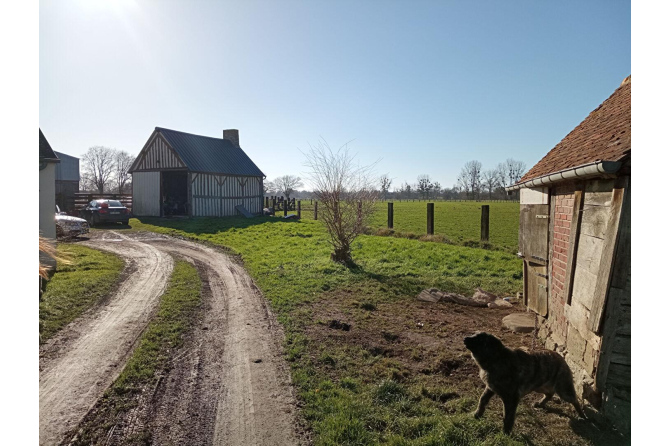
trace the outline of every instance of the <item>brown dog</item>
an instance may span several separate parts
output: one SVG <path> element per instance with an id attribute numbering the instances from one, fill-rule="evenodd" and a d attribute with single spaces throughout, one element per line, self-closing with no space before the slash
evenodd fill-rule
<path id="1" fill-rule="evenodd" d="M 464 339 L 465 345 L 480 368 L 480 377 L 487 386 L 480 398 L 478 407 L 474 415 L 476 419 L 482 416 L 489 401 L 494 394 L 500 395 L 504 405 L 504 432 L 508 434 L 512 431 L 517 406 L 521 398 L 532 391 L 545 394 L 544 398 L 535 407 L 544 407 L 556 392 L 561 399 L 572 404 L 581 417 L 586 418 L 577 400 L 570 368 L 560 354 L 546 350 L 529 353 L 519 349 L 512 350 L 504 346 L 498 338 L 490 334 L 482 332 Z"/>

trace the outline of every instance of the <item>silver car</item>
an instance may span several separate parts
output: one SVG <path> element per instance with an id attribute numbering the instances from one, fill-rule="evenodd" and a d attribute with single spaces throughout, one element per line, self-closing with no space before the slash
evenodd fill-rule
<path id="1" fill-rule="evenodd" d="M 56 223 L 56 232 L 57 238 L 67 238 L 79 236 L 89 232 L 89 223 L 84 219 L 67 215 L 65 212 L 61 212 L 58 206 L 56 206 L 56 213 L 55 217 Z"/>

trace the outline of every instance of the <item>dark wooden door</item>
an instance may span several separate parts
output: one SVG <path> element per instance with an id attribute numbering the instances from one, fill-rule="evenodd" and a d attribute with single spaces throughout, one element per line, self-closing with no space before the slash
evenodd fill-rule
<path id="1" fill-rule="evenodd" d="M 524 261 L 524 299 L 527 307 L 542 316 L 546 316 L 548 307 L 548 273 L 549 261 L 548 257 L 549 227 L 549 204 L 533 204 L 531 205 L 521 205 L 519 233 L 519 253 Z"/>

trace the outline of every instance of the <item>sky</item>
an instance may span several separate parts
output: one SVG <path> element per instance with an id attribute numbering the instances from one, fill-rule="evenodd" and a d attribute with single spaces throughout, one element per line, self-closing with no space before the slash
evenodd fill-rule
<path id="1" fill-rule="evenodd" d="M 478 159 L 486 170 L 509 158 L 524 161 L 529 169 L 619 86 L 631 72 L 631 4 L 626 1 L 364 1 L 215 1 L 71 0 L 39 2 L 39 124 L 54 150 L 81 157 L 90 146 L 102 145 L 138 154 L 156 126 L 220 138 L 224 129 L 239 128 L 241 146 L 270 180 L 287 173 L 305 178 L 304 152 L 322 139 L 335 149 L 347 143 L 361 165 L 374 163 L 377 174 L 387 173 L 393 180 L 391 190 L 426 173 L 445 188 L 453 186 L 464 163 Z"/>

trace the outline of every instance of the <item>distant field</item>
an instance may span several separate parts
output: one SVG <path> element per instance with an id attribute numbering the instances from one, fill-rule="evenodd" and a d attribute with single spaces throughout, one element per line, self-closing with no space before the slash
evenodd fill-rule
<path id="1" fill-rule="evenodd" d="M 470 241 L 479 241 L 480 233 L 481 205 L 487 203 L 490 207 L 490 243 L 511 252 L 516 252 L 518 244 L 519 202 L 447 202 L 435 201 L 435 234 L 443 235 L 456 244 L 462 245 Z M 418 202 L 394 201 L 394 230 L 411 233 L 419 235 L 426 234 L 426 227 L 427 201 Z M 377 213 L 373 216 L 372 228 L 387 228 L 387 202 L 379 202 L 377 206 Z M 313 212 L 313 206 L 309 206 L 310 200 L 302 200 L 303 218 L 308 218 L 303 214 Z"/>

